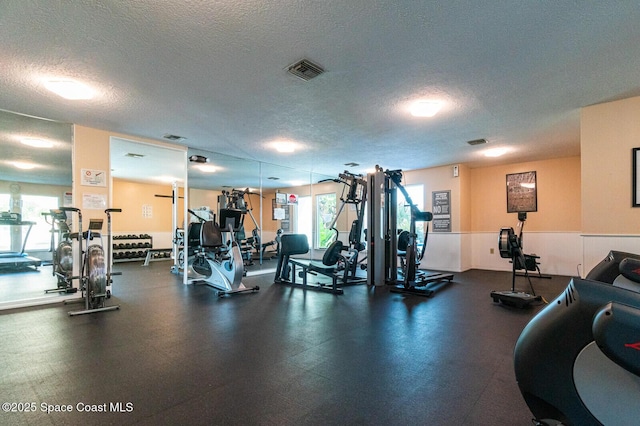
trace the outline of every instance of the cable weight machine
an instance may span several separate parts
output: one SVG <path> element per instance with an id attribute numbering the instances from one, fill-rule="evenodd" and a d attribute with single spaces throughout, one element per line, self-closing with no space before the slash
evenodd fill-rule
<path id="1" fill-rule="evenodd" d="M 402 170 L 384 170 L 377 165 L 375 171 L 368 175 L 368 189 L 370 196 L 368 211 L 367 244 L 368 248 L 367 285 L 372 286 L 392 285 L 392 292 L 412 294 L 429 297 L 433 295 L 434 289 L 426 288 L 428 284 L 436 282 L 451 282 L 454 274 L 446 273 L 429 273 L 418 269 L 419 263 L 422 258 L 426 244 L 426 232 L 423 248 L 418 254 L 416 222 L 429 222 L 433 218 L 431 213 L 422 211 L 414 204 L 402 183 Z M 398 264 L 397 207 L 398 203 L 397 194 L 398 189 L 402 193 L 410 209 L 411 218 L 405 254 L 405 266 L 398 280 Z"/>

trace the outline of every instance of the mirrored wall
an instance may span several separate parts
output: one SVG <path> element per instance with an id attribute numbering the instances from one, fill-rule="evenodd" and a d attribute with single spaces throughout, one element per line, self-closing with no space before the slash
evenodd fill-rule
<path id="1" fill-rule="evenodd" d="M 237 236 L 243 247 L 243 256 L 247 275 L 275 272 L 279 246 L 279 242 L 281 234 L 296 233 L 308 234 L 311 250 L 306 256 L 317 259 L 319 254 L 314 252 L 317 230 L 315 224 L 317 215 L 314 188 L 319 188 L 335 193 L 336 187 L 328 189 L 327 184 L 317 185 L 317 182 L 330 181 L 333 177 L 252 160 L 242 159 L 212 152 L 190 149 L 188 155 L 190 159 L 188 169 L 189 209 L 202 217 L 217 217 L 221 208 L 239 209 L 243 211 L 242 219 L 243 229 Z M 190 221 L 195 221 L 199 219 L 191 215 Z"/>
<path id="2" fill-rule="evenodd" d="M 58 242 L 58 235 L 53 232 L 49 210 L 71 203 L 73 129 L 71 124 L 51 121 L 4 111 L 0 111 L 0 143 L 3 153 L 0 164 L 0 308 L 22 305 L 27 300 L 31 304 L 50 303 L 51 299 L 65 297 L 58 293 L 45 293 L 46 290 L 57 288 L 57 279 L 54 275 L 51 263 L 52 249 Z"/>

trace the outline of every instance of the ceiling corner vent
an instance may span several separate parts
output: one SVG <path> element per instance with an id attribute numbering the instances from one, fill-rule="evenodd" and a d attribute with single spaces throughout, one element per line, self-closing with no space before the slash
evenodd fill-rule
<path id="1" fill-rule="evenodd" d="M 467 143 L 472 146 L 485 144 L 489 142 L 485 139 L 483 138 L 481 139 L 477 139 L 468 141 Z"/>
<path id="2" fill-rule="evenodd" d="M 324 72 L 324 69 L 318 65 L 313 63 L 307 59 L 303 59 L 288 67 L 288 72 L 306 81 L 310 80 L 316 77 Z"/>

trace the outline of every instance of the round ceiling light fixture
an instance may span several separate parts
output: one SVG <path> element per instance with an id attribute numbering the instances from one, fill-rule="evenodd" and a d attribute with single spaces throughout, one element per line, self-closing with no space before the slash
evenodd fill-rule
<path id="1" fill-rule="evenodd" d="M 442 102 L 430 100 L 422 100 L 414 102 L 411 106 L 410 109 L 411 114 L 415 117 L 433 117 L 439 112 L 442 107 Z"/>
<path id="2" fill-rule="evenodd" d="M 271 143 L 271 146 L 277 151 L 281 153 L 291 153 L 295 151 L 296 147 L 296 143 L 292 142 L 293 141 L 279 140 L 281 141 L 276 141 Z"/>
<path id="3" fill-rule="evenodd" d="M 500 148 L 494 148 L 484 151 L 484 156 L 489 157 L 499 157 L 505 154 L 509 151 L 507 148 L 503 148 L 498 147 Z"/>

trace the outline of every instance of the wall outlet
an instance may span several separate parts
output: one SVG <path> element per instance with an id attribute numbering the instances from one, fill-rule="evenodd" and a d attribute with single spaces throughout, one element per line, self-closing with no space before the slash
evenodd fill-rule
<path id="1" fill-rule="evenodd" d="M 494 254 L 494 248 L 490 248 L 490 254 Z"/>

